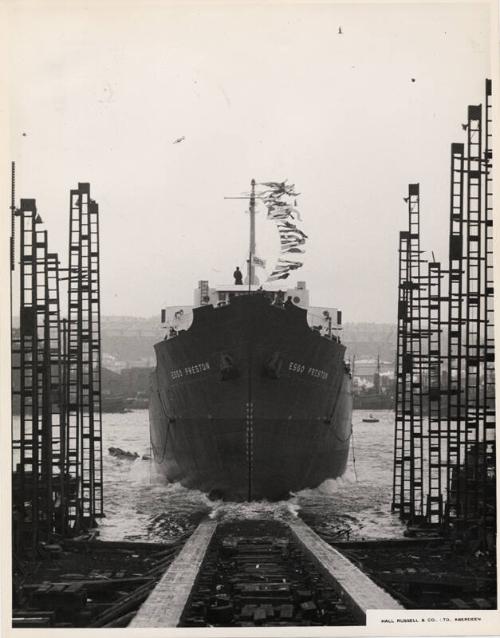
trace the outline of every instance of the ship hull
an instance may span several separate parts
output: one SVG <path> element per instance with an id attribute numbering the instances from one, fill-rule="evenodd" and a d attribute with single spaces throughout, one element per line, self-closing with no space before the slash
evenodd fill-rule
<path id="1" fill-rule="evenodd" d="M 344 365 L 344 346 L 312 331 L 307 324 L 305 311 L 299 308 L 282 309 L 271 305 L 260 295 L 237 297 L 230 305 L 221 308 L 203 307 L 195 310 L 193 324 L 189 330 L 156 345 L 157 366 L 152 378 L 150 405 L 151 440 L 156 464 L 167 480 L 228 500 L 278 500 L 307 487 L 314 488 L 326 479 L 341 476 L 346 468 L 351 430 L 352 397 L 350 377 Z"/>

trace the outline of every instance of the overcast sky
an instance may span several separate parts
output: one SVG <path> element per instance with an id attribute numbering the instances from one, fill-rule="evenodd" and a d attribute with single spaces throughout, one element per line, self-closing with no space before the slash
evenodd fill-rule
<path id="1" fill-rule="evenodd" d="M 451 141 L 463 141 L 467 105 L 483 102 L 485 78 L 490 76 L 490 6 L 477 1 L 469 4 L 404 4 L 211 5 L 203 3 L 170 7 L 165 3 L 90 3 L 84 8 L 13 2 L 8 5 L 10 42 L 10 158 L 17 163 L 19 197 L 35 197 L 49 233 L 50 248 L 67 258 L 69 188 L 88 180 L 101 212 L 102 314 L 155 316 L 164 305 L 190 304 L 199 279 L 215 284 L 229 283 L 236 264 L 243 268 L 248 249 L 248 218 L 245 201 L 223 199 L 247 191 L 252 177 L 259 181 L 289 179 L 301 194 L 298 200 L 308 241 L 304 267 L 287 281 L 307 280 L 312 305 L 342 307 L 345 321 L 396 321 L 398 232 L 406 223 L 405 197 L 408 182 L 421 182 L 422 246 L 446 261 L 449 199 L 449 157 Z M 257 222 L 257 253 L 271 265 L 277 256 L 279 235 L 262 211 Z"/>

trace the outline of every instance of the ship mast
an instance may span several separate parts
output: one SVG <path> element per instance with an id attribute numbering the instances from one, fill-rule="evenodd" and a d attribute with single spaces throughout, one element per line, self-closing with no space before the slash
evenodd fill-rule
<path id="1" fill-rule="evenodd" d="M 249 207 L 250 221 L 249 255 L 247 273 L 248 282 L 249 286 L 255 283 L 255 272 L 254 257 L 256 248 L 255 235 L 255 179 L 252 179 L 251 184 L 251 191 Z"/>
<path id="2" fill-rule="evenodd" d="M 380 353 L 378 353 L 377 356 L 377 370 L 376 377 L 377 381 L 376 388 L 377 394 L 380 395 L 381 393 L 381 388 L 380 367 Z"/>
<path id="3" fill-rule="evenodd" d="M 255 213 L 256 215 L 255 204 L 256 200 L 255 189 L 256 184 L 255 179 L 251 179 L 251 192 L 250 196 L 224 197 L 224 199 L 249 199 L 250 230 L 249 250 L 247 264 L 247 276 L 245 282 L 249 287 L 254 284 L 258 284 L 259 282 L 255 275 L 255 269 L 254 258 L 256 249 L 255 234 Z"/>

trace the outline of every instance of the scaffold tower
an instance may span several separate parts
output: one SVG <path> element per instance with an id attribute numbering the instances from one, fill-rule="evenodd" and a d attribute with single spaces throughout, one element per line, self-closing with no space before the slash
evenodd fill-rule
<path id="1" fill-rule="evenodd" d="M 423 334 L 421 258 L 420 241 L 420 193 L 418 184 L 409 184 L 408 195 L 405 199 L 408 205 L 408 231 L 400 232 L 398 319 L 397 366 L 393 498 L 392 506 L 394 511 L 398 511 L 401 518 L 408 521 L 414 521 L 423 515 L 423 388 L 422 367 L 423 361 L 422 338 Z"/>
<path id="2" fill-rule="evenodd" d="M 11 282 L 16 269 L 16 251 L 19 250 L 19 330 L 14 328 L 11 315 L 12 355 L 12 388 L 13 406 L 19 409 L 19 419 L 12 418 L 13 504 L 14 551 L 36 550 L 38 542 L 50 540 L 54 534 L 71 534 L 94 525 L 96 518 L 103 515 L 102 480 L 101 357 L 98 205 L 90 198 L 90 185 L 81 183 L 71 194 L 70 229 L 70 267 L 61 268 L 57 253 L 49 252 L 47 231 L 43 229 L 34 199 L 21 199 L 19 210 L 15 204 L 15 164 L 12 164 Z M 60 282 L 68 280 L 68 319 L 61 318 Z M 16 243 L 16 225 L 20 230 Z"/>
<path id="3" fill-rule="evenodd" d="M 70 191 L 70 213 L 67 348 L 67 374 L 68 468 L 70 474 L 75 477 L 77 489 L 70 501 L 68 516 L 70 523 L 77 527 L 81 525 L 93 526 L 97 517 L 102 516 L 102 450 L 100 380 L 100 327 L 98 206 L 90 197 L 90 184 L 79 183 L 78 188 Z"/>
<path id="4" fill-rule="evenodd" d="M 35 548 L 48 523 L 48 486 L 44 484 L 47 468 L 47 446 L 45 438 L 47 431 L 44 425 L 47 409 L 47 376 L 43 365 L 45 352 L 44 342 L 46 335 L 44 324 L 46 317 L 46 235 L 37 231 L 37 224 L 41 221 L 37 213 L 35 199 L 21 199 L 19 209 L 16 213 L 20 220 L 19 289 L 19 333 L 12 337 L 12 373 L 18 375 L 19 389 L 13 389 L 13 399 L 19 397 L 19 425 L 13 431 L 12 462 L 14 472 L 12 485 L 14 513 L 13 520 L 15 527 L 14 547 L 18 549 L 28 544 Z"/>
<path id="5" fill-rule="evenodd" d="M 433 255 L 423 278 L 419 269 L 423 261 L 420 257 L 418 185 L 410 185 L 408 199 L 410 221 L 409 230 L 400 234 L 399 255 L 398 330 L 395 445 L 394 450 L 393 508 L 408 523 L 422 522 L 465 530 L 474 521 L 491 528 L 495 525 L 495 407 L 493 281 L 492 125 L 491 82 L 487 79 L 484 105 L 471 105 L 467 109 L 466 143 L 452 143 L 451 158 L 448 267 L 444 270 Z"/>

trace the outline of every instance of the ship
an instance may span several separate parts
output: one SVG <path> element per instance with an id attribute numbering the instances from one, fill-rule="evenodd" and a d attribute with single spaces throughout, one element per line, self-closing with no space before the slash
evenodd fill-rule
<path id="1" fill-rule="evenodd" d="M 298 281 L 294 287 L 283 286 L 283 269 L 276 270 L 278 280 L 259 285 L 255 270 L 259 260 L 255 254 L 255 202 L 258 197 L 253 179 L 249 195 L 250 237 L 246 281 L 212 288 L 206 279 L 198 282 L 192 307 L 162 308 L 162 324 L 166 330 L 165 338 L 155 345 L 156 366 L 151 376 L 151 390 L 149 406 L 151 447 L 157 468 L 167 481 L 205 492 L 212 498 L 229 501 L 280 500 L 306 488 L 316 488 L 326 480 L 340 477 L 346 470 L 351 434 L 352 393 L 350 368 L 345 361 L 345 347 L 341 342 L 342 315 L 337 308 L 310 307 L 306 282 Z"/>
<path id="2" fill-rule="evenodd" d="M 382 381 L 380 361 L 380 355 L 377 355 L 376 371 L 373 375 L 373 386 L 367 389 L 362 387 L 355 388 L 353 394 L 353 409 L 384 410 L 394 409 L 394 395 L 392 389 L 383 388 Z M 351 368 L 351 372 L 354 379 L 356 378 L 355 367 L 355 357 L 353 356 Z"/>

